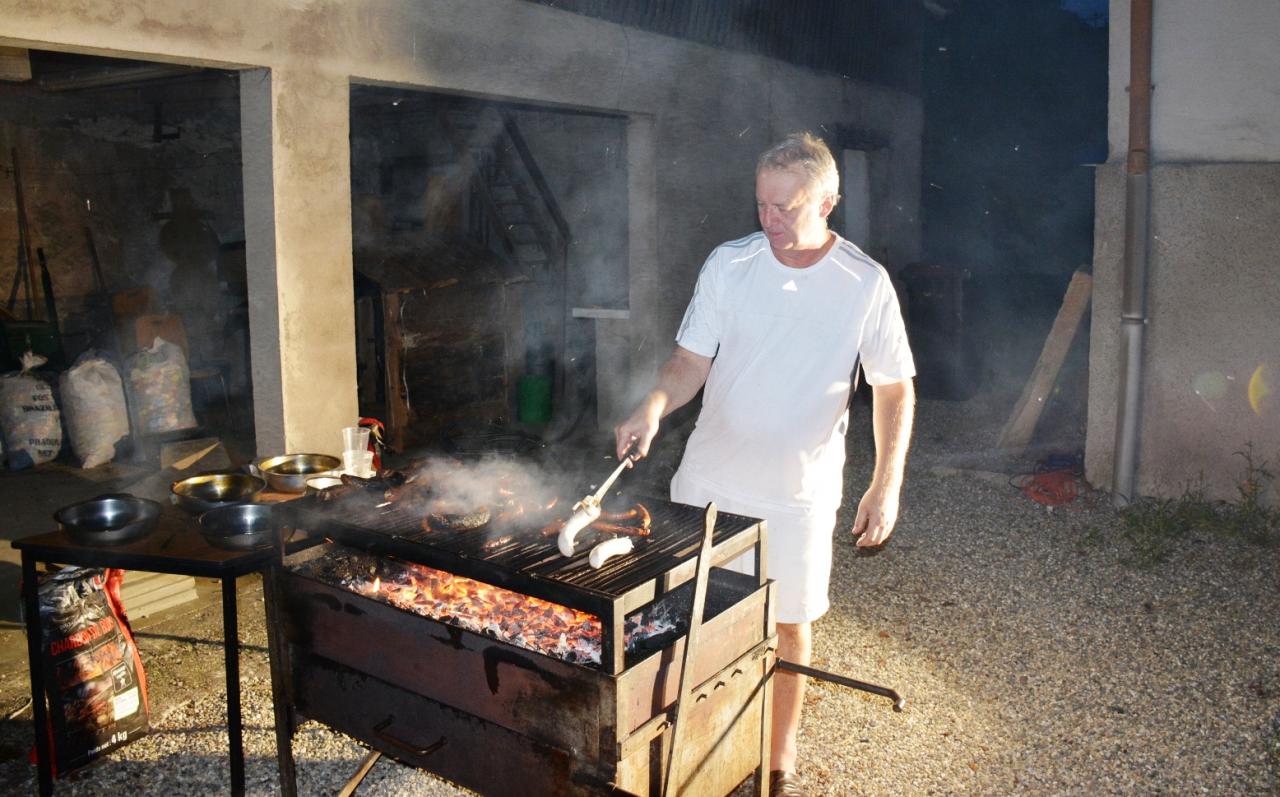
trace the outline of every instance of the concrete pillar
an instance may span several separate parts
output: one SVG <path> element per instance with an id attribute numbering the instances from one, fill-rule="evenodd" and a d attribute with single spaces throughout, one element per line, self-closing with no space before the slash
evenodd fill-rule
<path id="1" fill-rule="evenodd" d="M 245 71 L 241 78 L 242 150 L 252 369 L 258 455 L 305 452 L 337 453 L 341 447 L 339 428 L 355 423 L 357 413 L 349 151 L 349 86 L 346 77 L 286 69 Z"/>

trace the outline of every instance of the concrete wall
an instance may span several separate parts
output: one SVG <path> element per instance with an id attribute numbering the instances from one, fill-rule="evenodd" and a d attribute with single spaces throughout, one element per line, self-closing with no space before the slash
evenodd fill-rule
<path id="1" fill-rule="evenodd" d="M 740 53 L 681 42 L 522 2 L 447 0 L 131 0 L 43 0 L 0 0 L 0 44 L 271 70 L 243 102 L 246 217 L 259 449 L 334 450 L 337 428 L 349 424 L 357 408 L 352 316 L 348 91 L 351 82 L 412 86 L 627 114 L 631 356 L 615 376 L 639 394 L 671 349 L 671 338 L 701 262 L 711 246 L 754 229 L 752 168 L 756 153 L 785 131 L 855 126 L 892 143 L 873 160 L 873 198 L 880 200 L 871 230 L 891 267 L 919 258 L 919 100 Z M 265 341 L 274 333 L 280 343 L 273 352 Z M 254 194 L 265 190 L 270 173 L 271 197 Z"/>
<path id="2" fill-rule="evenodd" d="M 1274 94 L 1280 59 L 1274 43 L 1280 35 L 1280 5 L 1266 0 L 1209 5 L 1189 0 L 1168 0 L 1156 5 L 1154 26 L 1152 168 L 1152 239 L 1148 289 L 1148 323 L 1137 491 L 1143 495 L 1176 496 L 1203 476 L 1211 496 L 1234 499 L 1245 461 L 1235 453 L 1252 443 L 1256 459 L 1280 463 L 1280 268 L 1280 236 L 1280 106 Z M 1098 173 L 1086 471 L 1094 485 L 1111 486 L 1120 361 L 1119 338 L 1120 277 L 1124 247 L 1124 157 L 1127 144 L 1128 2 L 1112 2 L 1110 162 Z"/>

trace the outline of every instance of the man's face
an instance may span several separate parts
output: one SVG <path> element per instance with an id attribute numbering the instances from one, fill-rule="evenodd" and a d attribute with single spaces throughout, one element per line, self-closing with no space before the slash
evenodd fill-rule
<path id="1" fill-rule="evenodd" d="M 826 219 L 834 204 L 829 197 L 813 196 L 806 184 L 806 176 L 800 170 L 766 168 L 757 173 L 756 182 L 757 209 L 761 227 L 766 234 L 773 249 L 783 251 L 819 248 L 827 242 Z"/>

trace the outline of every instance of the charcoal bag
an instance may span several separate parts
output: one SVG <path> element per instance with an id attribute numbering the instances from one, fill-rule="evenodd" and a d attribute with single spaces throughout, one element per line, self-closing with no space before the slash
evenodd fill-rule
<path id="1" fill-rule="evenodd" d="M 61 777 L 150 732 L 149 711 L 144 670 L 118 594 L 123 571 L 72 567 L 41 577 L 38 589 L 41 660 L 49 712 L 49 734 L 53 745 L 54 773 Z"/>

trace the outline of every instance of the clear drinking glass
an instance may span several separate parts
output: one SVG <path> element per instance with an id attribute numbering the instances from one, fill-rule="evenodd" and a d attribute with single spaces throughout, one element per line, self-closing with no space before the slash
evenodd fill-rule
<path id="1" fill-rule="evenodd" d="M 347 427 L 342 429 L 343 443 L 343 451 L 363 451 L 368 448 L 370 433 L 368 428 L 357 426 Z"/>
<path id="2" fill-rule="evenodd" d="M 374 474 L 372 465 L 373 457 L 373 452 L 366 450 L 360 451 L 343 451 L 344 472 L 349 475 L 364 478 L 372 478 Z"/>

